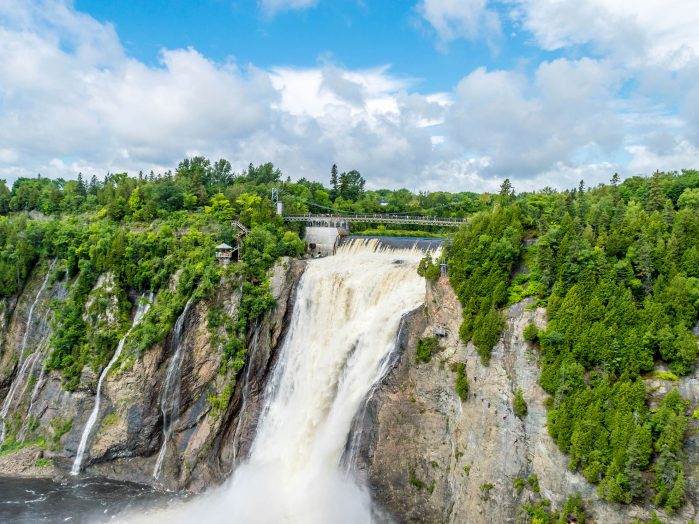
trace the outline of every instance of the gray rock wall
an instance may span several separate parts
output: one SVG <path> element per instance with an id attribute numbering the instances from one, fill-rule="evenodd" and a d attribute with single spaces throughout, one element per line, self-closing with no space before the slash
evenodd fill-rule
<path id="1" fill-rule="evenodd" d="M 367 478 L 376 502 L 397 522 L 494 523 L 516 522 L 521 504 L 549 499 L 555 508 L 560 506 L 568 494 L 581 493 L 595 522 L 618 523 L 649 518 L 653 509 L 611 504 L 597 499 L 595 486 L 568 469 L 568 460 L 547 434 L 545 393 L 537 383 L 540 370 L 536 348 L 524 341 L 522 333 L 527 324 L 534 322 L 540 327 L 545 326 L 545 310 L 531 308 L 527 301 L 507 309 L 507 328 L 493 351 L 490 366 L 483 366 L 472 344 L 464 345 L 457 336 L 462 316 L 458 301 L 446 280 L 428 286 L 425 308 L 415 314 L 406 325 L 401 358 L 371 399 L 359 424 L 363 428 L 357 459 L 358 470 Z M 418 337 L 446 334 L 441 340 L 442 350 L 426 364 L 414 363 Z M 670 518 L 655 510 L 665 522 L 685 522 L 697 518 L 693 503 L 697 500 L 697 484 L 688 482 L 690 501 L 676 517 Z M 471 392 L 463 403 L 455 392 L 455 373 L 451 371 L 451 364 L 464 362 Z M 521 387 L 528 406 L 528 415 L 521 420 L 513 414 L 512 400 L 517 387 Z M 529 488 L 518 491 L 513 485 L 517 478 L 528 479 L 532 474 L 538 477 L 540 494 Z M 690 459 L 690 478 L 696 479 L 697 470 L 695 457 Z M 696 448 L 690 435 L 689 454 Z"/>

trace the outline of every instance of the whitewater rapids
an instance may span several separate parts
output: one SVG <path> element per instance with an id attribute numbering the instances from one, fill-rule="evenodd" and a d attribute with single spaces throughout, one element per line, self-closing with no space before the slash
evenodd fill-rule
<path id="1" fill-rule="evenodd" d="M 352 524 L 373 522 L 371 502 L 367 489 L 339 465 L 349 438 L 353 419 L 372 387 L 387 371 L 402 317 L 424 303 L 425 281 L 415 272 L 423 251 L 382 249 L 375 240 L 342 246 L 335 256 L 310 261 L 300 281 L 289 329 L 267 389 L 257 433 L 248 460 L 239 466 L 227 482 L 207 493 L 155 513 L 124 516 L 123 522 L 235 524 L 271 524 L 283 523 L 306 524 Z"/>

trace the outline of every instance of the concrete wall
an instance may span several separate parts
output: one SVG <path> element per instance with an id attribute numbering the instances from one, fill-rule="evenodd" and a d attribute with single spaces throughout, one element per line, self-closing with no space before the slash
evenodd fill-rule
<path id="1" fill-rule="evenodd" d="M 339 241 L 340 235 L 339 229 L 334 227 L 307 227 L 304 239 L 311 247 L 311 243 L 316 246 L 312 249 L 310 249 L 311 254 L 315 256 L 317 255 L 324 256 L 333 255 L 336 247 Z"/>

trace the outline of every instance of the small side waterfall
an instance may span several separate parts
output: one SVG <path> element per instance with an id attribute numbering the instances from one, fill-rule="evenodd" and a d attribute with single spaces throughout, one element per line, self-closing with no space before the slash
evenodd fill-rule
<path id="1" fill-rule="evenodd" d="M 132 331 L 140 322 L 150 308 L 153 298 L 152 292 L 144 302 L 141 298 L 138 304 L 131 328 L 128 331 L 120 341 L 114 354 L 108 364 L 103 370 L 99 378 L 95 398 L 95 403 L 82 434 L 75 460 L 71 470 L 71 475 L 78 475 L 81 471 L 85 455 L 88 449 L 88 442 L 99 415 L 99 411 L 101 402 L 101 392 L 103 383 L 107 375 L 122 353 L 126 341 L 129 335 Z"/>
<path id="2" fill-rule="evenodd" d="M 43 281 L 30 307 L 19 352 L 18 372 L 15 377 L 5 398 L 0 413 L 0 446 L 4 443 L 6 436 L 6 419 L 18 388 L 24 384 L 25 380 L 29 375 L 27 372 L 33 360 L 35 364 L 37 356 L 32 355 L 25 355 L 29 335 L 31 331 L 33 322 L 35 308 L 39 301 L 41 296 L 46 288 L 52 271 L 58 259 L 54 259 L 50 265 Z"/>
<path id="3" fill-rule="evenodd" d="M 270 523 L 339 524 L 369 524 L 376 517 L 368 491 L 354 475 L 354 470 L 344 468 L 343 455 L 350 444 L 352 423 L 365 400 L 390 367 L 402 318 L 424 302 L 426 282 L 415 272 L 423 251 L 382 249 L 373 241 L 340 246 L 335 256 L 310 261 L 297 289 L 296 300 L 285 340 L 266 390 L 256 436 L 248 460 L 237 467 L 232 477 L 220 488 L 155 514 L 131 516 L 121 522 L 183 524 L 200 521 L 209 524 L 266 524 Z"/>
<path id="4" fill-rule="evenodd" d="M 173 333 L 172 342 L 175 352 L 169 363 L 163 388 L 160 395 L 160 406 L 163 420 L 162 441 L 161 448 L 158 454 L 153 473 L 154 479 L 159 479 L 167 450 L 167 445 L 179 415 L 180 403 L 181 369 L 184 354 L 183 327 L 194 299 L 192 295 L 187 302 L 184 309 L 176 321 Z"/>

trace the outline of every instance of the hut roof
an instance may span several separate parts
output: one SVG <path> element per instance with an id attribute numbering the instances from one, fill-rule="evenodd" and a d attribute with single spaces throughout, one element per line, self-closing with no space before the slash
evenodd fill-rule
<path id="1" fill-rule="evenodd" d="M 221 243 L 220 245 L 216 246 L 216 248 L 214 249 L 221 250 L 228 250 L 233 249 L 232 246 L 229 245 L 225 243 Z"/>

